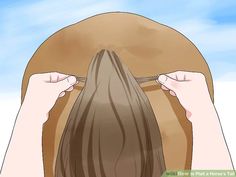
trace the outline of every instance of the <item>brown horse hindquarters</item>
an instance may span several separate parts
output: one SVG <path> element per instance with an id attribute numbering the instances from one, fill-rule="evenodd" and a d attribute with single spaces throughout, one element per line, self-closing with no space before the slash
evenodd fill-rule
<path id="1" fill-rule="evenodd" d="M 54 34 L 43 43 L 35 53 L 29 62 L 26 68 L 22 84 L 22 101 L 23 101 L 29 78 L 33 73 L 49 72 L 53 71 L 86 77 L 89 64 L 93 56 L 102 49 L 106 49 L 115 51 L 122 61 L 129 69 L 134 76 L 139 77 L 149 76 L 181 70 L 201 72 L 205 75 L 212 100 L 213 100 L 213 87 L 211 75 L 208 66 L 200 53 L 192 43 L 182 35 L 176 31 L 170 28 L 138 15 L 126 13 L 119 13 L 117 12 L 98 15 L 87 19 L 63 29 Z M 141 85 L 151 104 L 159 125 L 162 139 L 166 169 L 190 169 L 191 165 L 192 149 L 192 130 L 191 125 L 185 117 L 185 112 L 179 104 L 177 99 L 169 95 L 158 86 L 155 81 L 142 84 Z M 73 105 L 84 84 L 80 83 L 75 90 L 58 100 L 56 104 L 50 113 L 49 119 L 45 124 L 43 131 L 43 146 L 45 173 L 47 177 L 52 177 L 59 143 L 65 124 Z"/>

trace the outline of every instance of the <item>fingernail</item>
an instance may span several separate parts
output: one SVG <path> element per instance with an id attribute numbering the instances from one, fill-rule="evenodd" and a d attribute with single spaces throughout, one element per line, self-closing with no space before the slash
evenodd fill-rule
<path id="1" fill-rule="evenodd" d="M 168 78 L 164 75 L 160 75 L 158 78 L 158 80 L 160 83 L 164 83 L 167 79 Z"/>
<path id="2" fill-rule="evenodd" d="M 72 85 L 74 85 L 76 82 L 76 77 L 72 76 L 69 76 L 67 79 L 68 82 Z"/>

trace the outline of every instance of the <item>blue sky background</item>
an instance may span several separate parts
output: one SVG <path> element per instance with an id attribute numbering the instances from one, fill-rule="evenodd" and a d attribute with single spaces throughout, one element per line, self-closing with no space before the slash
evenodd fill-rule
<path id="1" fill-rule="evenodd" d="M 114 11 L 126 11 L 140 14 L 176 29 L 185 35 L 196 45 L 203 55 L 208 63 L 212 72 L 214 80 L 223 81 L 236 81 L 236 0 L 223 1 L 217 0 L 197 0 L 193 1 L 185 0 L 167 0 L 163 1 L 157 0 L 153 1 L 143 0 L 134 1 L 120 0 L 99 0 L 41 0 L 42 1 L 28 0 L 8 1 L 0 0 L 0 90 L 2 93 L 7 92 L 19 92 L 20 90 L 22 77 L 27 63 L 35 51 L 43 41 L 53 33 L 66 26 L 79 21 L 90 16 L 103 12 Z"/>

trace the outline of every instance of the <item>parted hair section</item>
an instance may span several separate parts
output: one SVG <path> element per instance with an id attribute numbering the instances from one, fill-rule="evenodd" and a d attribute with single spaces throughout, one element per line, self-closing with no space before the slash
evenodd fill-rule
<path id="1" fill-rule="evenodd" d="M 58 150 L 55 167 L 55 177 L 160 177 L 165 170 L 165 165 L 160 130 L 153 111 L 148 99 L 136 80 L 125 65 L 121 63 L 119 57 L 113 52 L 106 50 L 102 50 L 93 58 L 89 67 L 86 80 L 82 90 L 75 102 L 69 116 L 61 138 Z"/>

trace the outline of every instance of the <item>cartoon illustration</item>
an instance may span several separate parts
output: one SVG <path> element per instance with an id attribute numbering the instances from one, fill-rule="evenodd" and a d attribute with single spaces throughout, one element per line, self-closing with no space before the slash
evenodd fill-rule
<path id="1" fill-rule="evenodd" d="M 2 175 L 6 177 L 15 174 L 11 169 L 15 166 L 23 175 L 26 169 L 28 176 L 36 174 L 47 177 L 77 177 L 82 176 L 87 177 L 110 176 L 108 177 L 136 176 L 155 177 L 160 176 L 167 170 L 214 169 L 233 169 L 233 167 L 217 114 L 214 106 L 213 83 L 209 67 L 201 54 L 191 41 L 175 30 L 145 17 L 136 14 L 119 12 L 112 12 L 94 16 L 60 30 L 47 39 L 37 50 L 26 67 L 22 84 L 22 105 L 18 115 L 14 130 L 2 170 Z M 30 169 L 24 167 L 17 158 L 35 162 Z M 26 130 L 28 125 L 34 127 L 36 133 L 29 134 Z M 33 144 L 25 148 L 26 143 L 20 142 L 23 137 L 28 137 L 27 142 Z M 20 150 L 28 152 L 28 156 L 19 153 Z M 13 147 L 18 146 L 18 151 Z"/>

